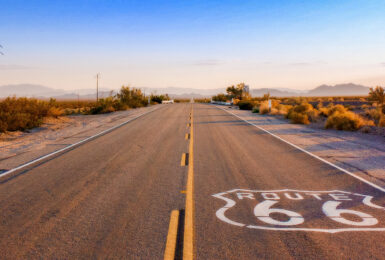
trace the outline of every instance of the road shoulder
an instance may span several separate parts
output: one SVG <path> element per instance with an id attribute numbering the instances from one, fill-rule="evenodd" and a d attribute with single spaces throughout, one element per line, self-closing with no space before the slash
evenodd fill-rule
<path id="1" fill-rule="evenodd" d="M 238 116 L 243 119 L 268 131 L 299 147 L 359 176 L 382 187 L 385 187 L 385 139 L 380 136 L 354 132 L 317 129 L 302 125 L 291 124 L 286 121 L 273 116 L 254 114 L 249 111 L 244 111 L 223 106 L 221 108 Z"/>

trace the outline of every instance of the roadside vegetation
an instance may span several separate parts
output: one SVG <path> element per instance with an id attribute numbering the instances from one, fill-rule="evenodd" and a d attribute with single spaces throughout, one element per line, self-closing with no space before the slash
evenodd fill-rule
<path id="1" fill-rule="evenodd" d="M 23 131 L 37 127 L 43 123 L 45 118 L 51 117 L 56 118 L 67 115 L 79 114 L 86 115 L 108 113 L 121 110 L 125 110 L 133 108 L 144 107 L 148 105 L 148 98 L 153 105 L 169 99 L 168 95 L 155 95 L 145 96 L 140 89 L 123 86 L 116 95 L 105 98 L 99 99 L 98 102 L 87 100 L 70 100 L 58 101 L 52 98 L 48 101 L 22 97 L 18 98 L 14 97 L 9 97 L 0 101 L 0 132 L 13 131 Z"/>
<path id="2" fill-rule="evenodd" d="M 209 98 L 197 98 L 199 99 L 194 99 L 194 102 L 199 103 L 210 103 L 211 99 Z"/>
<path id="3" fill-rule="evenodd" d="M 227 94 L 219 94 L 211 98 L 213 101 L 232 102 L 242 110 L 250 110 L 254 113 L 275 115 L 287 118 L 291 123 L 298 124 L 317 124 L 327 129 L 346 130 L 351 131 L 360 130 L 364 132 L 369 132 L 375 128 L 380 128 L 385 127 L 385 96 L 384 89 L 379 86 L 370 89 L 368 96 L 344 97 L 288 97 L 284 98 L 272 97 L 267 93 L 262 97 L 251 97 L 244 89 L 245 85 L 242 83 L 235 86 L 231 86 L 226 89 Z M 269 109 L 269 100 L 272 106 Z"/>

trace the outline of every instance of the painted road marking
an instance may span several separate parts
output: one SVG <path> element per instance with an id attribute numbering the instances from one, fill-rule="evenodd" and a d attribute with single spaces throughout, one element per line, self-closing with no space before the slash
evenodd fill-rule
<path id="1" fill-rule="evenodd" d="M 225 201 L 226 205 L 216 211 L 216 215 L 221 221 L 235 226 L 256 229 L 260 229 L 282 231 L 307 231 L 333 233 L 349 231 L 385 231 L 385 207 L 378 205 L 373 202 L 373 196 L 339 190 L 321 191 L 297 190 L 286 189 L 280 190 L 257 190 L 236 189 L 212 195 L 212 196 Z M 249 217 L 235 212 L 246 209 L 250 213 Z"/>
<path id="2" fill-rule="evenodd" d="M 186 153 L 183 153 L 181 158 L 181 162 L 180 165 L 182 166 L 186 166 L 187 165 L 186 161 L 187 157 L 186 158 Z"/>
<path id="3" fill-rule="evenodd" d="M 185 217 L 185 223 L 183 249 L 183 260 L 189 260 L 194 258 L 194 204 L 193 197 L 194 179 L 193 156 L 193 125 L 194 127 L 193 120 L 193 105 L 191 111 L 191 127 L 189 149 L 189 163 L 188 167 L 187 188 L 186 194 Z"/>
<path id="4" fill-rule="evenodd" d="M 70 149 L 75 147 L 86 142 L 96 138 L 112 131 L 136 119 L 154 111 L 160 108 L 162 106 L 157 106 L 157 107 L 149 111 L 143 113 L 120 124 L 118 125 L 103 131 L 95 135 L 89 137 L 73 144 L 67 146 L 63 148 L 48 154 L 21 165 L 17 167 L 0 174 L 0 178 L 12 173 L 23 168 L 31 165 L 37 162 L 41 161 L 50 157 L 54 155 Z"/>
<path id="5" fill-rule="evenodd" d="M 283 142 L 315 158 L 339 170 L 363 182 L 383 192 L 385 192 L 385 188 L 382 188 L 382 187 L 371 182 L 361 177 L 330 162 L 306 150 L 284 139 L 257 125 L 245 119 L 227 110 L 217 106 L 215 106 L 219 109 L 223 110 L 232 115 L 265 132 L 269 134 Z"/>
<path id="6" fill-rule="evenodd" d="M 179 216 L 179 211 L 174 209 L 171 213 L 169 228 L 167 238 L 166 247 L 164 255 L 164 259 L 167 260 L 174 260 L 175 256 L 177 239 L 178 224 Z"/>

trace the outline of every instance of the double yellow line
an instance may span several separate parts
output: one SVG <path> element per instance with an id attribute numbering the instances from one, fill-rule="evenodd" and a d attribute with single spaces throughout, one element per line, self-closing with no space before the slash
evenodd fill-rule
<path id="1" fill-rule="evenodd" d="M 193 107 L 191 107 L 190 118 L 190 123 L 186 126 L 190 127 L 190 134 L 186 134 L 185 138 L 186 140 L 190 139 L 188 157 L 188 172 L 186 190 L 182 192 L 186 194 L 185 214 L 184 227 L 183 250 L 183 259 L 189 260 L 194 258 L 194 205 L 193 196 L 194 174 L 193 161 L 194 163 L 193 154 L 193 130 L 194 126 L 193 121 Z M 178 232 L 179 211 L 174 209 L 171 213 L 169 228 L 167 239 L 165 252 L 164 257 L 165 260 L 174 260 L 176 251 Z M 181 162 L 181 166 L 185 166 L 186 158 L 187 155 L 183 152 Z"/>
<path id="2" fill-rule="evenodd" d="M 191 108 L 190 119 L 190 132 L 189 155 L 188 173 L 187 182 L 186 198 L 185 213 L 185 223 L 183 247 L 183 259 L 194 259 L 194 203 L 193 199 L 194 177 L 194 151 L 193 147 L 194 143 L 194 135 L 193 112 L 193 108 Z"/>

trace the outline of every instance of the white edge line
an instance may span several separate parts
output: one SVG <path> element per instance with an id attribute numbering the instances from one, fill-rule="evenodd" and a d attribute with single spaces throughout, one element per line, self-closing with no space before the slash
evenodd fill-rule
<path id="1" fill-rule="evenodd" d="M 114 130 L 138 118 L 154 111 L 160 108 L 160 105 L 159 107 L 146 112 L 139 115 L 111 128 L 105 130 L 95 135 L 89 137 L 73 144 L 69 145 L 65 147 L 43 156 L 28 162 L 17 167 L 7 171 L 0 174 L 0 178 L 1 178 L 10 174 L 16 171 L 28 166 L 57 154 L 72 148 L 86 142 L 90 140 L 98 137 Z"/>
<path id="2" fill-rule="evenodd" d="M 232 112 L 217 106 L 214 106 L 219 109 L 223 110 L 232 115 L 263 131 L 282 141 L 303 152 L 327 164 L 351 176 L 375 188 L 385 193 L 385 189 L 367 180 L 348 171 L 312 153 L 276 135 L 261 127 L 256 125 L 241 117 L 237 115 Z"/>

